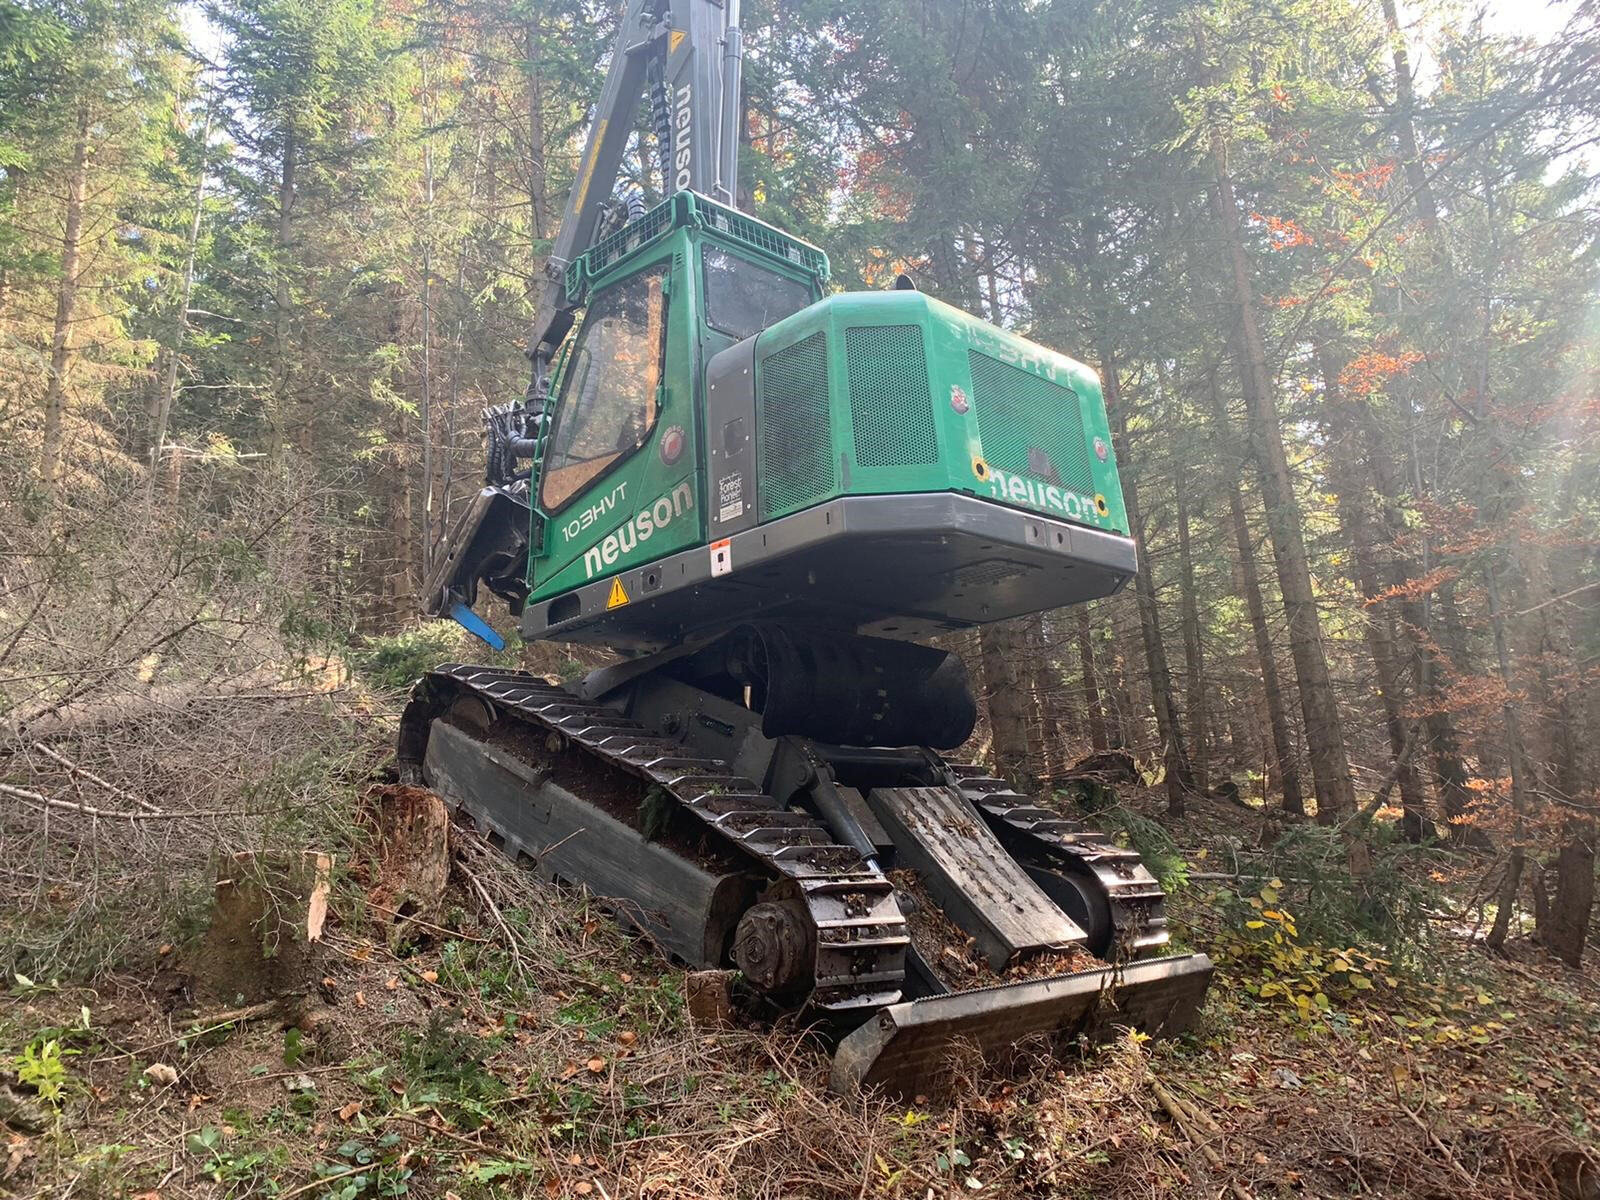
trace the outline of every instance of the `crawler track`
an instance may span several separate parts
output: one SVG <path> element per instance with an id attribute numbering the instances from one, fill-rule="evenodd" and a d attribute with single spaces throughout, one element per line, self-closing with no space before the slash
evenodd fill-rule
<path id="1" fill-rule="evenodd" d="M 1133 958 L 1167 945 L 1170 936 L 1164 911 L 1164 893 L 1136 851 L 1116 845 L 1107 835 L 1035 804 L 980 766 L 945 764 L 958 781 L 961 790 L 1008 845 L 1021 852 L 1028 865 L 1046 866 L 1062 857 L 1092 875 L 1109 902 L 1115 935 L 1114 952 L 1118 958 Z"/>
<path id="2" fill-rule="evenodd" d="M 402 718 L 400 757 L 402 768 L 420 768 L 430 723 L 466 695 L 475 695 L 501 714 L 560 737 L 598 759 L 669 794 L 712 833 L 771 879 L 791 881 L 815 929 L 815 984 L 808 1005 L 818 1012 L 855 1019 L 900 999 L 909 933 L 886 876 L 868 865 L 853 848 L 837 844 L 823 825 L 807 814 L 786 809 L 751 781 L 734 774 L 725 761 L 684 754 L 683 748 L 606 708 L 582 702 L 563 689 L 526 673 L 472 665 L 446 664 L 425 676 L 415 690 Z M 493 830 L 497 825 L 494 812 L 476 811 L 472 815 Z"/>
<path id="3" fill-rule="evenodd" d="M 463 696 L 475 696 L 495 713 L 580 747 L 595 759 L 668 794 L 708 832 L 770 880 L 789 882 L 804 904 L 815 935 L 814 987 L 806 1001 L 812 1010 L 853 1020 L 900 999 L 910 934 L 887 878 L 848 846 L 838 844 L 824 825 L 809 814 L 784 807 L 755 783 L 734 773 L 725 761 L 685 753 L 684 747 L 605 707 L 581 701 L 562 688 L 528 673 L 466 664 L 444 664 L 420 680 L 404 712 L 398 750 L 402 768 L 420 772 L 432 720 L 449 712 Z M 1070 866 L 1090 875 L 1110 904 L 1116 958 L 1132 958 L 1165 945 L 1169 939 L 1161 889 L 1136 852 L 1116 845 L 1107 836 L 1038 806 L 978 766 L 947 764 L 962 793 L 1025 864 L 1054 870 Z M 489 830 L 502 831 L 495 813 L 469 804 L 474 817 Z"/>

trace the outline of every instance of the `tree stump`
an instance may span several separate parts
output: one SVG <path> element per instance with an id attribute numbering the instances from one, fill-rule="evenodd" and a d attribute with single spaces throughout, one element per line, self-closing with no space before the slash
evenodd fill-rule
<path id="1" fill-rule="evenodd" d="M 307 851 L 297 855 L 246 852 L 227 857 L 219 864 L 211 921 L 191 971 L 198 993 L 224 1003 L 254 1003 L 303 990 L 308 980 L 315 977 L 317 949 L 327 915 L 332 858 L 326 853 Z"/>
<path id="2" fill-rule="evenodd" d="M 449 871 L 449 814 L 441 798 L 426 789 L 401 784 L 371 788 L 367 796 L 376 835 L 379 873 L 368 897 L 391 950 L 396 950 L 418 930 L 418 921 L 436 925 Z"/>
<path id="3" fill-rule="evenodd" d="M 689 972 L 686 977 L 685 999 L 688 1012 L 694 1024 L 707 1028 L 727 1028 L 733 1024 L 733 1005 L 731 985 L 734 973 L 726 970 L 701 970 Z"/>

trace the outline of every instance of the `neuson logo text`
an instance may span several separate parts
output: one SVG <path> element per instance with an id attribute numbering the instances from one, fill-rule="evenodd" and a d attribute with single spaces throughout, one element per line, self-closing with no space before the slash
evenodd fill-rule
<path id="1" fill-rule="evenodd" d="M 625 524 L 588 549 L 584 556 L 586 578 L 592 578 L 605 567 L 615 564 L 619 558 L 628 554 L 693 506 L 693 490 L 686 480 L 641 510 Z"/>
<path id="2" fill-rule="evenodd" d="M 687 190 L 691 185 L 692 121 L 691 86 L 686 84 L 677 91 L 674 112 L 674 146 L 675 190 Z"/>

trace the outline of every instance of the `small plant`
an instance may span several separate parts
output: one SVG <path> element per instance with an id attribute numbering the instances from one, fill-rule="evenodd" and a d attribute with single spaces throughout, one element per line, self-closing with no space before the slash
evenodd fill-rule
<path id="1" fill-rule="evenodd" d="M 262 1151 L 235 1151 L 228 1148 L 223 1130 L 208 1124 L 187 1137 L 185 1143 L 188 1152 L 203 1161 L 202 1171 L 216 1183 L 226 1185 L 242 1185 L 241 1194 L 248 1194 L 273 1174 L 274 1156 Z M 228 1191 L 233 1194 L 235 1189 L 231 1186 Z"/>
<path id="2" fill-rule="evenodd" d="M 405 1154 L 399 1147 L 400 1135 L 387 1133 L 371 1141 L 352 1139 L 345 1142 L 336 1150 L 336 1161 L 318 1164 L 315 1169 L 318 1176 L 327 1181 L 326 1188 L 316 1193 L 322 1200 L 357 1200 L 362 1197 L 391 1197 L 407 1195 L 413 1170 L 405 1164 Z"/>
<path id="3" fill-rule="evenodd" d="M 473 1129 L 492 1116 L 489 1104 L 504 1094 L 504 1085 L 484 1066 L 485 1055 L 499 1044 L 495 1039 L 483 1040 L 459 1028 L 452 1016 L 434 1010 L 421 1036 L 406 1037 L 400 1058 L 407 1077 L 409 1095 L 413 1101 L 441 1106 L 454 1117 Z"/>
<path id="4" fill-rule="evenodd" d="M 57 1038 L 35 1040 L 13 1059 L 13 1069 L 21 1084 L 34 1089 L 41 1099 L 55 1108 L 60 1108 L 69 1078 L 65 1059 L 78 1054 L 77 1050 L 63 1047 Z"/>

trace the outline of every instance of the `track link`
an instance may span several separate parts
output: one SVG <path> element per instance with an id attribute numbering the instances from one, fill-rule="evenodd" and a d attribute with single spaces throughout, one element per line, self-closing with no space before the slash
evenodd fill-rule
<path id="1" fill-rule="evenodd" d="M 1105 834 L 1039 806 L 979 765 L 946 764 L 960 789 L 990 825 L 1007 841 L 1033 852 L 1038 865 L 1045 865 L 1053 858 L 1066 858 L 1092 874 L 1109 901 L 1115 936 L 1112 948 L 1118 958 L 1132 958 L 1160 948 L 1170 941 L 1162 888 L 1134 850 L 1119 846 Z"/>
<path id="2" fill-rule="evenodd" d="M 414 690 L 402 720 L 401 765 L 419 767 L 429 724 L 463 695 L 475 695 L 495 711 L 562 738 L 588 754 L 665 792 L 707 829 L 773 879 L 791 882 L 814 927 L 815 985 L 807 1005 L 817 1012 L 854 1018 L 900 1000 L 909 933 L 888 879 L 848 846 L 839 845 L 820 820 L 786 808 L 751 781 L 735 774 L 723 760 L 684 754 L 683 746 L 654 735 L 642 725 L 609 709 L 581 701 L 562 688 L 524 672 L 464 664 L 446 664 L 427 674 Z M 493 827 L 493 813 L 482 814 Z"/>

